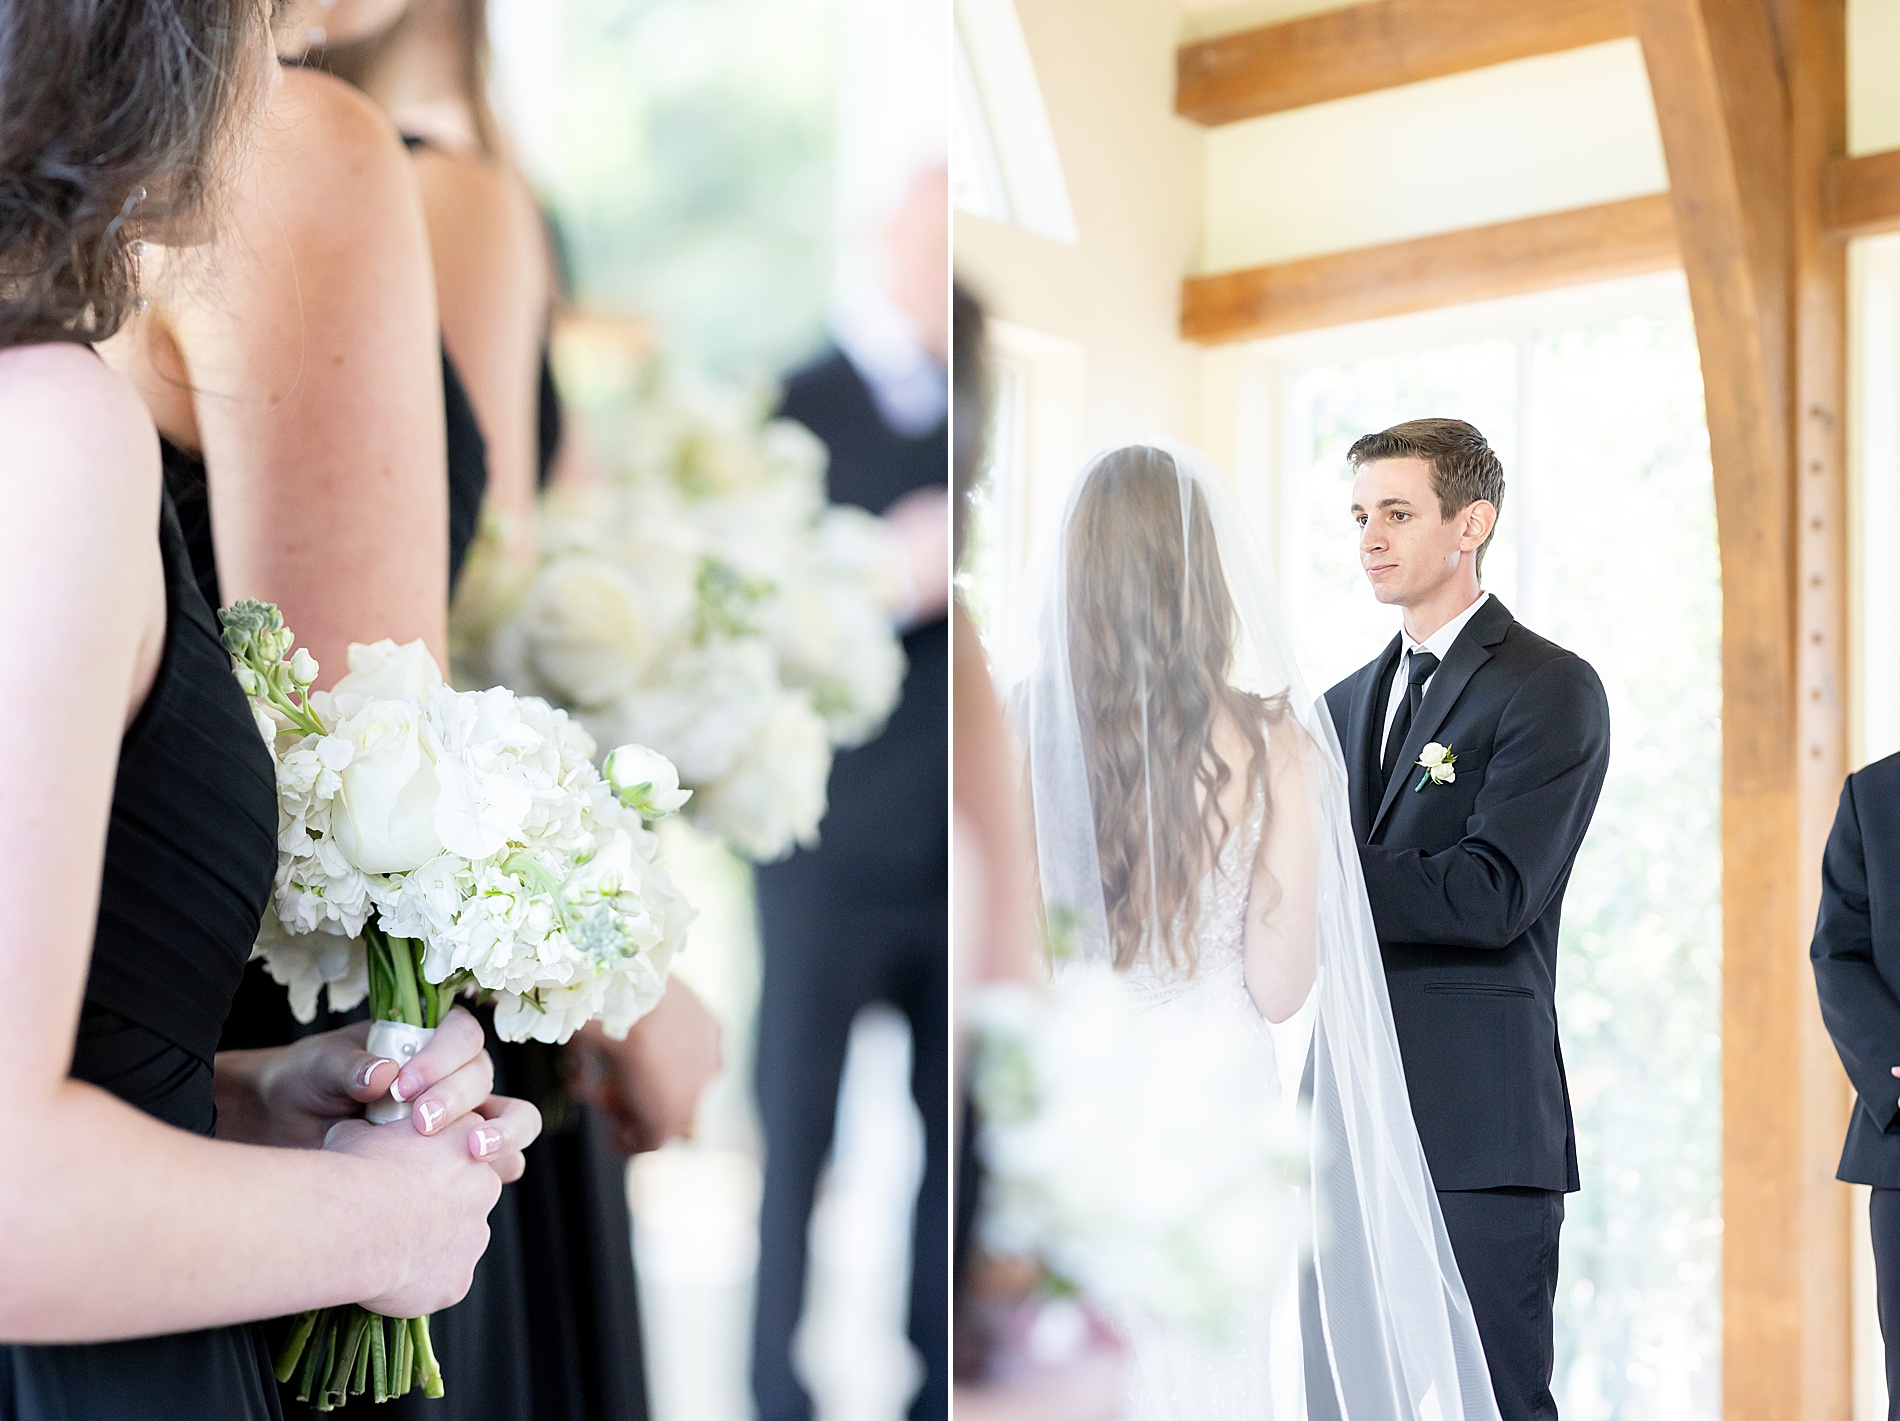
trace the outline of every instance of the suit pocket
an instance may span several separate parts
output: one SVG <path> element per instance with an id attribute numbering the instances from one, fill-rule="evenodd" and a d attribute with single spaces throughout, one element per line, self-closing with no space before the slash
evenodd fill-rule
<path id="1" fill-rule="evenodd" d="M 1531 988 L 1510 984 L 1459 982 L 1435 982 L 1422 985 L 1421 991 L 1428 994 L 1530 998 L 1534 998 L 1536 994 Z"/>

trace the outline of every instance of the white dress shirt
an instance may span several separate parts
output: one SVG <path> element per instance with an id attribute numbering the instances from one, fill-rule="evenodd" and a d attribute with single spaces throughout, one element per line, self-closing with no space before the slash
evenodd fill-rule
<path id="1" fill-rule="evenodd" d="M 835 298 L 831 312 L 831 331 L 834 341 L 867 386 L 880 415 L 891 430 L 913 440 L 931 432 L 947 417 L 950 381 L 944 364 L 923 347 L 915 322 L 878 291 L 860 290 Z"/>
<path id="2" fill-rule="evenodd" d="M 1401 628 L 1402 648 L 1399 665 L 1393 677 L 1384 716 L 1384 733 L 1381 740 L 1381 757 L 1385 752 L 1387 739 L 1408 686 L 1406 657 L 1414 650 L 1426 651 L 1438 658 L 1441 664 L 1459 635 L 1470 620 L 1490 599 L 1488 591 L 1483 593 L 1465 610 L 1441 627 L 1423 642 L 1415 642 Z M 1428 691 L 1432 678 L 1428 677 L 1422 688 L 1421 695 Z"/>

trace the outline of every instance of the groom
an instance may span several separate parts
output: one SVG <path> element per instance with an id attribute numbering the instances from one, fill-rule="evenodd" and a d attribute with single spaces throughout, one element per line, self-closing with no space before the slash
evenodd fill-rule
<path id="1" fill-rule="evenodd" d="M 1353 816 L 1414 1117 L 1488 1362 L 1503 1421 L 1553 1418 L 1553 1310 L 1565 1193 L 1579 1189 L 1575 1143 L 1553 1002 L 1563 891 L 1596 805 L 1609 758 L 1609 711 L 1600 682 L 1588 663 L 1521 626 L 1480 584 L 1480 570 L 1505 491 L 1501 464 L 1479 431 L 1460 420 L 1422 418 L 1360 439 L 1349 452 L 1361 561 L 1378 601 L 1401 609 L 1403 630 L 1378 657 L 1326 696 L 1350 771 Z"/>

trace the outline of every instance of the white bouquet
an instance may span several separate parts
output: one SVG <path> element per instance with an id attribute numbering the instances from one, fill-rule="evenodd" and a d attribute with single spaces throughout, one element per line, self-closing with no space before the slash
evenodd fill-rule
<path id="1" fill-rule="evenodd" d="M 675 810 L 687 799 L 669 762 L 641 746 L 623 746 L 608 757 L 605 779 L 592 764 L 593 741 L 561 711 L 503 689 L 463 693 L 447 687 L 423 643 L 352 645 L 349 673 L 327 692 L 308 692 L 319 670 L 272 605 L 246 600 L 222 612 L 223 640 L 276 766 L 279 808 L 277 876 L 255 953 L 290 994 L 296 1016 L 309 1022 L 322 992 L 337 1011 L 369 998 L 373 1019 L 368 1050 L 401 1061 L 419 1051 L 460 992 L 478 992 L 494 1001 L 496 1029 L 504 1039 L 561 1042 L 590 1019 L 618 1037 L 657 1003 L 692 914 L 660 863 L 658 838 L 643 822 Z M 368 1389 L 381 1401 L 419 1382 L 430 1397 L 443 1394 L 425 1319 L 398 1321 L 391 1341 L 380 1316 L 355 1307 L 320 1310 L 301 1317 L 278 1361 L 282 1381 L 300 1372 L 300 1397 L 326 1409 Z M 384 1100 L 368 1110 L 378 1123 L 406 1116 L 409 1106 Z"/>
<path id="2" fill-rule="evenodd" d="M 1247 1308 L 1268 1298 L 1299 1234 L 1294 1187 L 1303 1177 L 1301 1151 L 1280 1106 L 1233 1032 L 1203 1030 L 1189 1014 L 1144 1012 L 1127 984 L 1105 966 L 1067 969 L 1045 994 L 1023 987 L 987 987 L 976 1005 L 975 1097 L 982 1113 L 981 1150 L 987 1170 L 981 1240 L 991 1254 L 1037 1259 L 1055 1291 L 1076 1291 L 1114 1316 L 1142 1316 L 1222 1338 Z"/>
<path id="3" fill-rule="evenodd" d="M 665 753 L 694 794 L 687 815 L 755 860 L 769 861 L 816 842 L 834 747 L 861 744 L 880 730 L 900 694 L 905 660 L 892 624 L 903 594 L 895 553 L 880 523 L 860 510 L 824 505 L 824 448 L 802 425 L 764 418 L 765 402 L 734 393 L 668 387 L 642 396 L 629 414 L 620 475 L 607 482 L 549 493 L 541 508 L 542 565 L 514 615 L 504 620 L 487 647 L 488 667 L 506 683 L 566 706 L 605 743 L 634 739 Z"/>

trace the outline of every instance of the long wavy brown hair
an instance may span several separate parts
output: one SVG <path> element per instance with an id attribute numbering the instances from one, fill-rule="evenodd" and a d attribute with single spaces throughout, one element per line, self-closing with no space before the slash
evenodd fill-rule
<path id="1" fill-rule="evenodd" d="M 1130 446 L 1105 455 L 1089 474 L 1072 516 L 1066 572 L 1069 657 L 1086 763 L 1110 941 L 1117 968 L 1126 968 L 1144 954 L 1190 974 L 1197 965 L 1192 945 L 1201 884 L 1232 829 L 1220 799 L 1237 771 L 1216 748 L 1215 731 L 1226 722 L 1247 744 L 1248 802 L 1267 785 L 1263 721 L 1285 709 L 1282 697 L 1269 702 L 1230 685 L 1237 623 L 1206 502 L 1192 484 L 1180 480 L 1172 457 L 1153 446 Z M 1181 489 L 1191 491 L 1184 520 Z"/>

